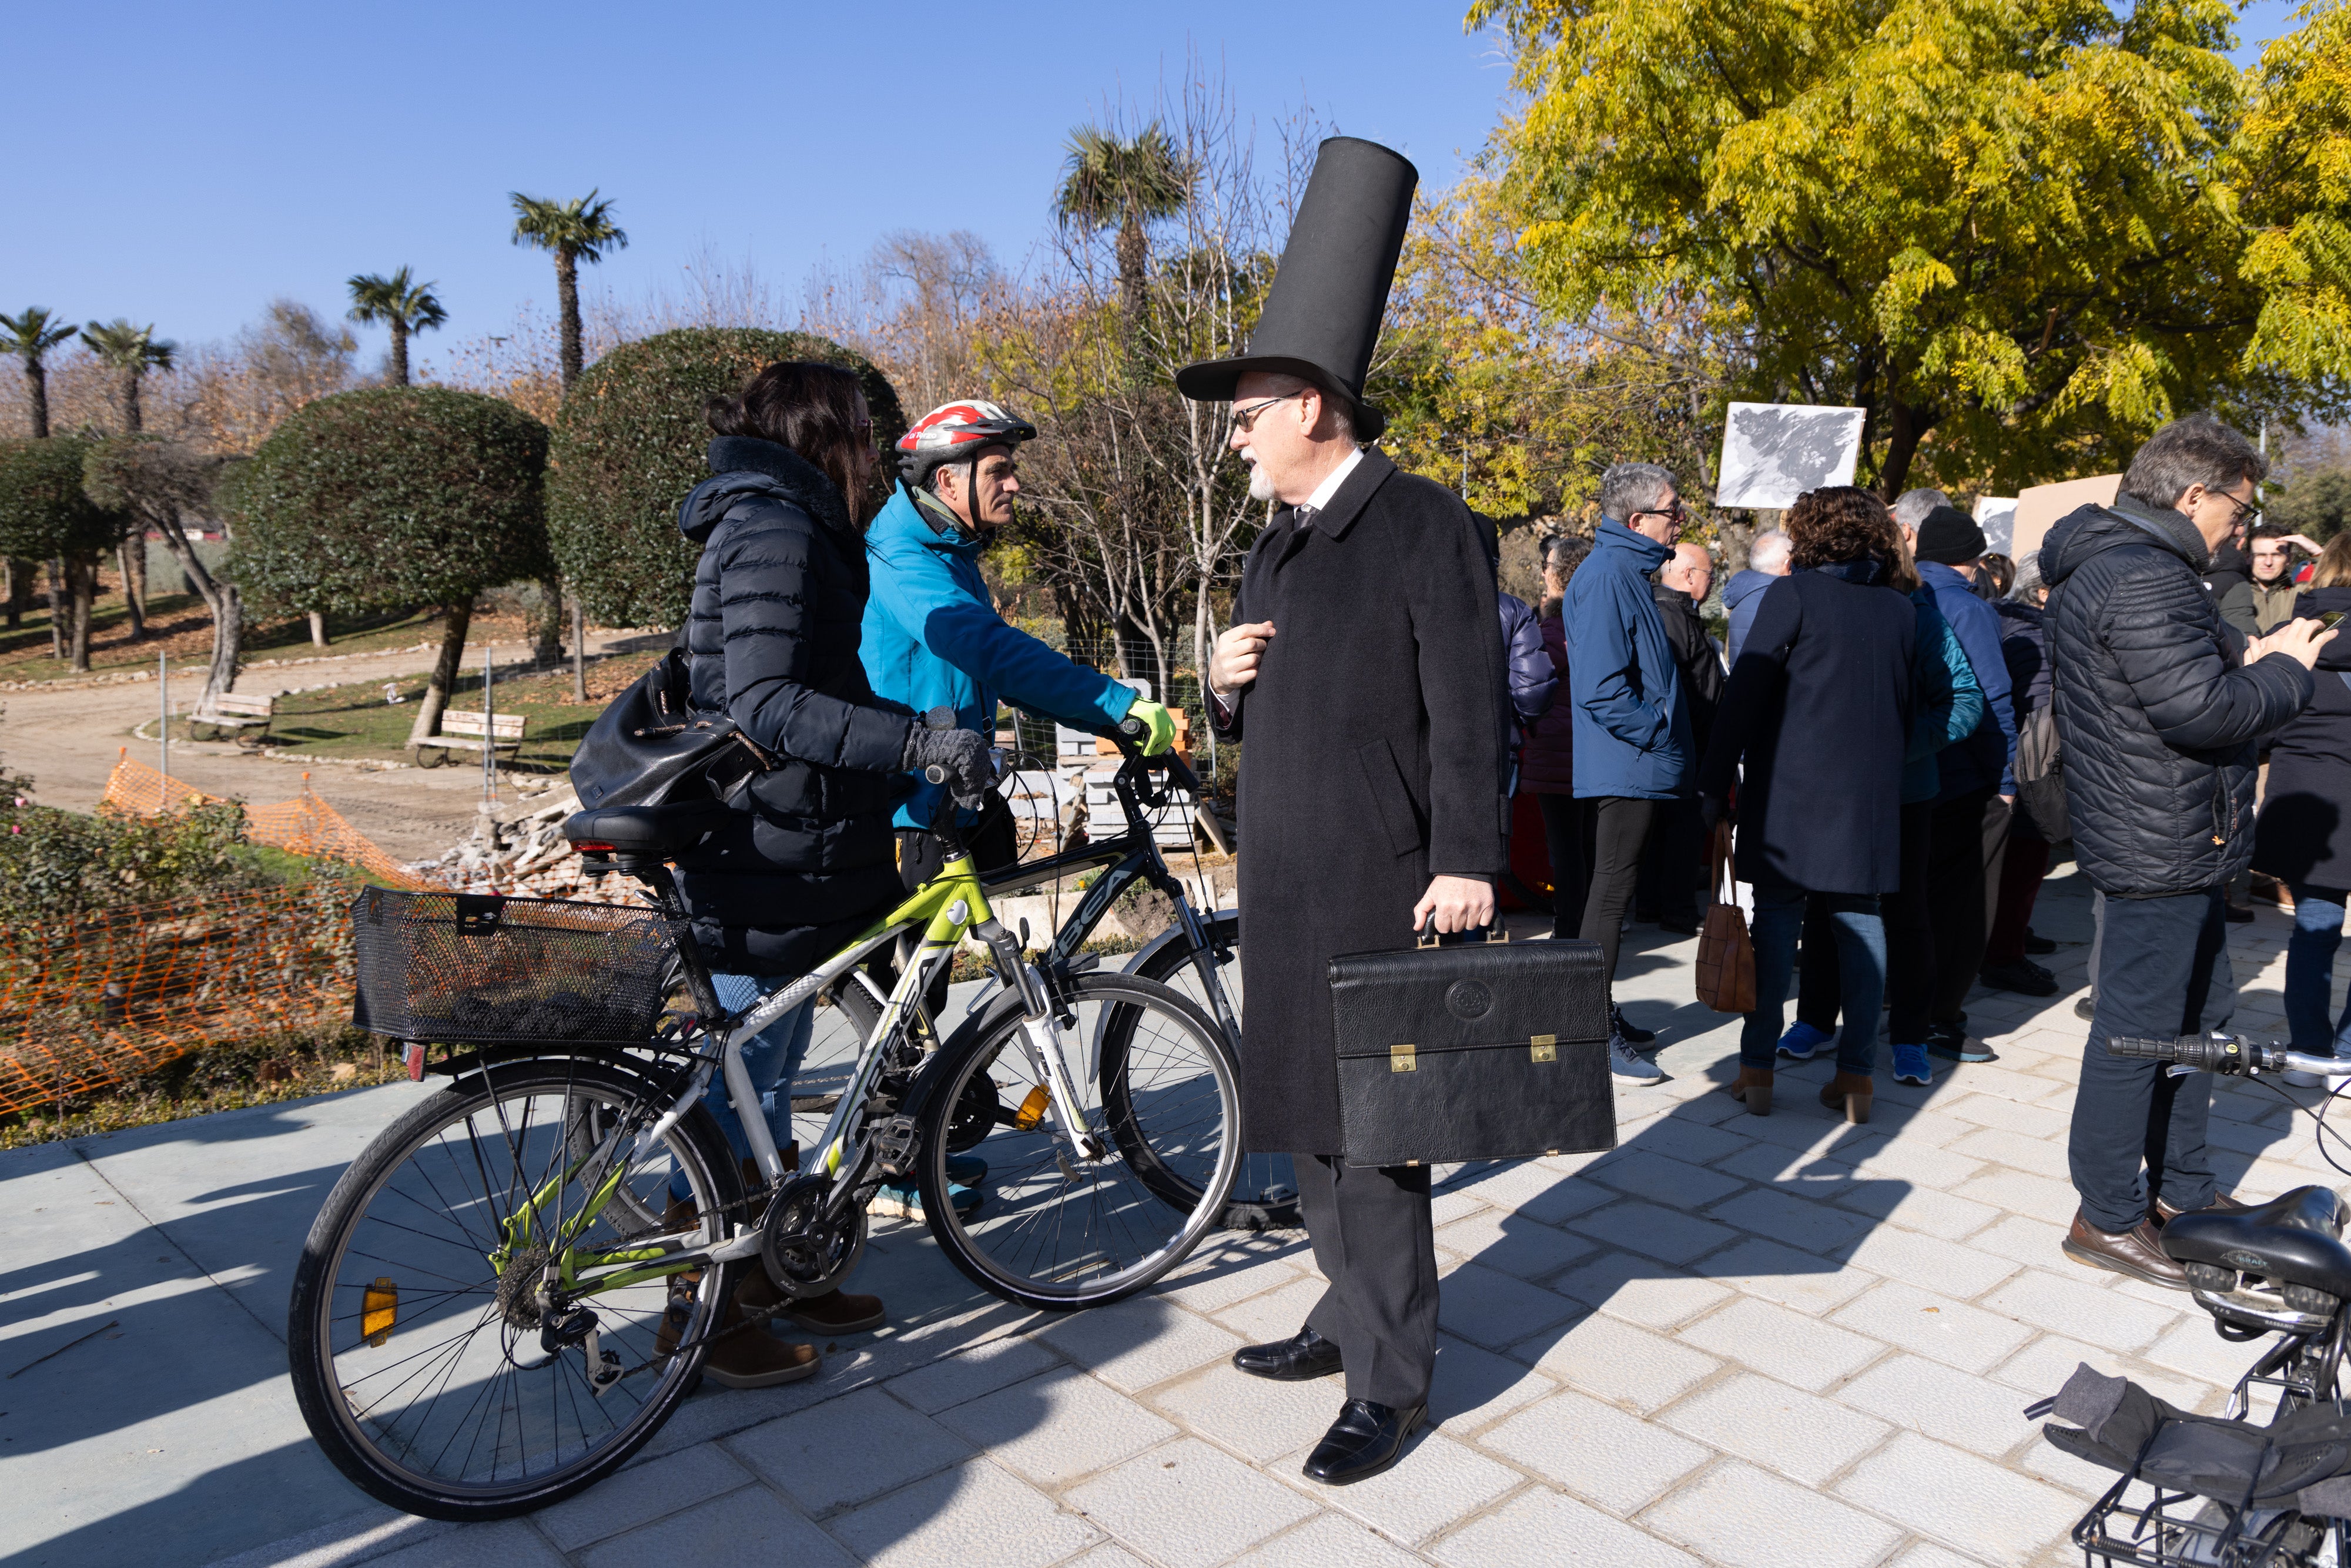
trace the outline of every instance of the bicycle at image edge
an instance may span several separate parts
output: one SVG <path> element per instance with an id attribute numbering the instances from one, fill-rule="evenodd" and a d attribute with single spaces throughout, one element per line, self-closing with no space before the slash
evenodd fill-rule
<path id="1" fill-rule="evenodd" d="M 2222 1416 L 2208 1418 L 2176 1409 L 2135 1385 L 2081 1366 L 2060 1394 L 2026 1408 L 2027 1419 L 2057 1418 L 2043 1431 L 2056 1447 L 2121 1475 L 2071 1531 L 2087 1563 L 2163 1568 L 2351 1568 L 2351 1407 L 2339 1383 L 2351 1322 L 2351 1249 L 2341 1239 L 2351 1205 L 2329 1187 L 2311 1184 L 2247 1209 L 2211 1208 L 2174 1217 L 2159 1231 L 2164 1252 L 2184 1268 L 2191 1293 L 2224 1340 L 2244 1343 L 2274 1337 L 2235 1384 Z M 2112 1039 L 2111 1053 L 2160 1062 L 2174 1075 L 2205 1071 L 2255 1080 L 2290 1071 L 2351 1080 L 2351 1059 L 2310 1056 L 2238 1035 L 2216 1034 L 2166 1040 Z M 2341 1084 L 2316 1109 L 2318 1147 L 2329 1165 L 2351 1174 L 2328 1145 L 2346 1141 L 2325 1119 Z M 2276 1400 L 2265 1425 L 2249 1420 L 2256 1389 Z"/>
<path id="2" fill-rule="evenodd" d="M 692 1387 L 742 1268 L 762 1268 L 789 1299 L 820 1296 L 850 1275 L 866 1242 L 866 1207 L 886 1178 L 915 1178 L 931 1233 L 961 1272 L 1003 1300 L 1056 1312 L 1105 1303 L 1143 1290 L 1181 1261 L 1224 1211 L 1241 1151 L 1236 1065 L 1221 1028 L 1186 998 L 1145 978 L 1036 966 L 996 917 L 949 814 L 942 871 L 811 971 L 738 1014 L 719 1007 L 667 862 L 708 832 L 723 805 L 701 803 L 583 811 L 566 825 L 585 857 L 647 885 L 654 909 L 368 889 L 355 905 L 363 1025 L 400 1018 L 404 1038 L 477 1047 L 437 1064 L 449 1086 L 402 1114 L 343 1173 L 313 1225 L 294 1273 L 288 1363 L 305 1423 L 337 1468 L 381 1501 L 433 1519 L 490 1520 L 545 1507 L 608 1476 L 655 1434 Z M 740 1056 L 759 1031 L 914 931 L 921 933 L 801 1168 L 786 1169 Z M 915 1036 L 916 998 L 967 935 L 989 955 L 1000 991 L 927 1052 Z M 948 1200 L 947 1156 L 978 1151 L 989 1169 L 987 1201 L 961 1215 Z M 716 1075 L 753 1147 L 749 1179 L 703 1101 Z M 651 1026 L 670 973 L 682 972 L 696 1011 Z"/>

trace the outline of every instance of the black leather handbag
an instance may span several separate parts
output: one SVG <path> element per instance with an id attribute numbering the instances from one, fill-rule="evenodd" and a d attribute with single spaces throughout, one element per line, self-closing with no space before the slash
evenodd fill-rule
<path id="1" fill-rule="evenodd" d="M 667 804 L 716 798 L 732 800 L 754 776 L 772 769 L 776 761 L 725 716 L 690 713 L 687 655 L 677 646 L 604 710 L 580 745 L 568 771 L 583 808 Z"/>
<path id="2" fill-rule="evenodd" d="M 1339 956 L 1330 963 L 1344 1158 L 1353 1166 L 1413 1166 L 1608 1150 L 1615 1146 L 1614 1096 L 1608 1065 L 1609 998 L 1599 945 L 1571 940 L 1432 946 L 1426 938 L 1416 949 Z"/>

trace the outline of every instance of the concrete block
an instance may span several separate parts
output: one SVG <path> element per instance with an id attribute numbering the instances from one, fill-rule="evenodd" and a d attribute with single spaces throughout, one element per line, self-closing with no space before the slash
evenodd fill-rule
<path id="1" fill-rule="evenodd" d="M 746 1563 L 789 1563 L 799 1568 L 852 1568 L 853 1560 L 841 1546 L 765 1487 L 754 1485 L 737 1490 L 595 1547 L 576 1558 L 581 1568 L 631 1568 L 679 1556 L 680 1543 L 701 1543 L 733 1561 Z"/>
<path id="2" fill-rule="evenodd" d="M 1029 1338 L 1007 1338 L 989 1342 L 892 1379 L 885 1386 L 890 1394 L 916 1410 L 931 1415 L 1062 1365 L 1061 1359 L 1042 1344 Z"/>
<path id="3" fill-rule="evenodd" d="M 1894 1223 L 1914 1231 L 1954 1240 L 1970 1237 L 2001 1218 L 2001 1209 L 1905 1177 L 1865 1180 L 1838 1197 L 1839 1207 L 1877 1220 Z"/>
<path id="4" fill-rule="evenodd" d="M 1768 1301 L 1741 1296 L 1721 1311 L 1679 1329 L 1679 1340 L 1723 1359 L 1758 1368 L 1768 1368 L 1773 1376 L 1815 1393 L 1824 1391 L 1886 1353 L 1886 1346 L 1878 1341 Z"/>
<path id="5" fill-rule="evenodd" d="M 1834 1254 L 1845 1261 L 1890 1280 L 1931 1281 L 1940 1292 L 1962 1299 L 1974 1299 L 2012 1275 L 2018 1267 L 2012 1260 L 1893 1225 L 1877 1226 Z"/>
<path id="6" fill-rule="evenodd" d="M 1437 1232 L 1437 1246 L 1458 1257 L 1525 1281 L 1547 1278 L 1596 1249 L 1594 1242 L 1515 1213 L 1484 1207 L 1476 1214 L 1447 1225 Z"/>
<path id="7" fill-rule="evenodd" d="M 577 1496 L 537 1512 L 533 1521 L 560 1549 L 569 1552 L 652 1521 L 749 1482 L 752 1475 L 716 1445 L 705 1444 L 647 1464 L 629 1467 Z"/>
<path id="8" fill-rule="evenodd" d="M 1889 1281 L 1837 1311 L 1830 1320 L 1836 1324 L 1970 1373 L 1981 1374 L 2009 1357 L 2034 1335 L 2034 1330 L 2005 1315 L 1974 1307 L 1905 1284 Z"/>
<path id="9" fill-rule="evenodd" d="M 2067 1134 L 2069 1117 L 1999 1093 L 1970 1092 L 1938 1104 L 1938 1113 L 1980 1126 L 2012 1132 L 2037 1138 L 2063 1140 Z M 1962 1081 L 1971 1092 L 1979 1082 L 1989 1081 L 1990 1074 L 1979 1074 L 1974 1067 L 1962 1068 Z M 2042 1082 L 2028 1085 L 2029 1092 L 2036 1098 L 2053 1086 Z M 2005 1079 L 2014 1079 L 2022 1075 L 2007 1074 Z"/>
<path id="10" fill-rule="evenodd" d="M 2026 1266 L 2080 1270 L 2084 1281 L 2095 1281 L 2117 1277 L 2073 1263 L 2061 1249 L 2071 1218 L 2070 1213 L 2064 1222 L 2054 1222 L 2011 1214 L 1967 1238 L 1970 1246 Z"/>
<path id="11" fill-rule="evenodd" d="M 1466 1264 L 1447 1279 L 1440 1291 L 1439 1321 L 1446 1332 L 1493 1349 L 1506 1348 L 1568 1319 L 1579 1311 L 1577 1304 L 1552 1292 L 1475 1264 Z"/>
<path id="12" fill-rule="evenodd" d="M 1245 1341 L 1208 1321 L 1154 1298 L 1139 1297 L 1110 1306 L 1066 1315 L 1048 1324 L 1039 1334 L 1053 1348 L 1123 1392 L 1132 1393 L 1213 1361 L 1226 1359 Z"/>
<path id="13" fill-rule="evenodd" d="M 1047 1568 L 1102 1540 L 1102 1533 L 1080 1514 L 1059 1508 L 1052 1500 L 986 1459 L 975 1459 L 922 1480 L 829 1522 L 827 1529 L 871 1568 L 935 1568 L 946 1563 L 959 1568 Z"/>
<path id="14" fill-rule="evenodd" d="M 1309 1497 L 1405 1544 L 1416 1544 L 1468 1515 L 1480 1511 L 1525 1483 L 1521 1473 L 1436 1431 L 1417 1435 L 1398 1465 L 1378 1476 L 1342 1488 L 1324 1488 L 1301 1474 L 1307 1450 L 1277 1467 L 1278 1474 Z"/>
<path id="15" fill-rule="evenodd" d="M 1742 1181 L 1639 1146 L 1623 1146 L 1587 1167 L 1583 1176 L 1630 1194 L 1680 1208 L 1698 1208 L 1740 1190 Z"/>
<path id="16" fill-rule="evenodd" d="M 1837 1397 L 1846 1406 L 1993 1458 L 2000 1458 L 2028 1440 L 2038 1440 L 2038 1427 L 2021 1414 L 2027 1401 L 2004 1385 L 1914 1356 L 1905 1355 L 1876 1364 L 1840 1390 Z"/>
<path id="17" fill-rule="evenodd" d="M 2063 1182 L 2070 1181 L 2065 1144 L 2063 1138 L 2044 1138 L 1998 1128 L 1983 1127 L 1954 1142 L 1947 1152 L 1965 1155 Z"/>
<path id="18" fill-rule="evenodd" d="M 1559 1486 L 1573 1491 L 1620 1515 L 1634 1513 L 1712 1458 L 1708 1450 L 1659 1427 L 1573 1392 L 1564 1392 L 1519 1412 L 1479 1439 L 1479 1446 Z"/>
<path id="19" fill-rule="evenodd" d="M 1319 1277 L 1301 1277 L 1293 1272 L 1290 1281 L 1275 1289 L 1234 1303 L 1216 1314 L 1216 1321 L 1237 1335 L 1241 1344 L 1270 1343 L 1293 1338 L 1305 1325 L 1307 1318 L 1328 1287 Z"/>
<path id="20" fill-rule="evenodd" d="M 1956 1448 L 1906 1431 L 1865 1461 L 1832 1490 L 1837 1497 L 1875 1511 L 1946 1546 L 1991 1563 L 2021 1563 L 2064 1536 L 2083 1510 L 2078 1500 L 2053 1487 Z"/>
<path id="21" fill-rule="evenodd" d="M 1535 1490 L 1437 1542 L 1427 1552 L 1445 1568 L 1527 1568 L 1531 1564 L 1561 1562 L 1562 1548 L 1571 1543 L 1575 1568 L 1700 1568 L 1698 1560 L 1647 1533 L 1555 1492 Z"/>
<path id="22" fill-rule="evenodd" d="M 1645 1413 L 1657 1409 L 1709 1375 L 1718 1364 L 1713 1359 L 1682 1344 L 1600 1313 L 1583 1319 L 1551 1341 L 1534 1364 L 1568 1385 L 1614 1404 Z M 1520 1346 L 1517 1354 L 1525 1357 L 1532 1346 Z"/>
<path id="23" fill-rule="evenodd" d="M 563 1558 L 522 1520 L 509 1520 L 461 1529 L 399 1550 L 385 1556 L 370 1559 L 371 1568 L 566 1568 Z"/>
<path id="24" fill-rule="evenodd" d="M 1083 1374 L 1062 1367 L 942 1412 L 939 1422 L 994 1459 L 1039 1486 L 1053 1489 L 1121 1461 L 1176 1435 L 1176 1427 Z"/>
<path id="25" fill-rule="evenodd" d="M 1608 1207 L 1579 1216 L 1570 1222 L 1572 1228 L 1606 1243 L 1670 1263 L 1686 1263 L 1737 1239 L 1737 1233 L 1726 1226 L 1639 1199 L 1627 1199 Z"/>
<path id="26" fill-rule="evenodd" d="M 817 1515 L 865 1500 L 964 1459 L 968 1447 L 946 1428 L 900 1404 L 879 1389 L 863 1389 L 827 1404 L 757 1427 L 726 1441 L 731 1452 L 804 1510 Z"/>
<path id="27" fill-rule="evenodd" d="M 2117 1292 L 2037 1269 L 2023 1270 L 1982 1299 L 1982 1306 L 2048 1331 L 2078 1338 L 2086 1336 L 2127 1351 L 2148 1345 L 2181 1319 L 2179 1312 L 2122 1296 Z"/>
<path id="28" fill-rule="evenodd" d="M 1520 1362 L 1440 1333 L 1431 1396 L 1430 1418 L 1432 1424 L 1442 1424 L 1456 1434 L 1474 1432 L 1521 1406 L 1552 1393 L 1558 1386 L 1552 1379 Z"/>
<path id="29" fill-rule="evenodd" d="M 1812 1201 L 1779 1187 L 1751 1189 L 1714 1207 L 1709 1216 L 1751 1235 L 1761 1235 L 1810 1251 L 1827 1252 L 1851 1241 L 1866 1228 L 1862 1218 L 1820 1201 Z"/>
<path id="30" fill-rule="evenodd" d="M 1708 1281 L 1619 1253 L 1604 1255 L 1570 1270 L 1552 1284 L 1559 1292 L 1644 1326 L 1664 1329 L 1687 1322 L 1731 1298 L 1732 1291 Z"/>
<path id="31" fill-rule="evenodd" d="M 1823 1315 L 1870 1287 L 1875 1278 L 1860 1270 L 1845 1270 L 1816 1255 L 1759 1238 L 1747 1239 L 1707 1260 L 1700 1273 L 1743 1294 L 1760 1297 L 1808 1314 Z"/>
<path id="32" fill-rule="evenodd" d="M 1803 1487 L 1735 1461 L 1709 1471 L 1694 1484 L 1677 1491 L 1643 1517 L 1645 1527 L 1699 1552 L 1708 1562 L 1729 1568 L 1868 1568 L 1901 1540 L 1901 1530 Z"/>
<path id="33" fill-rule="evenodd" d="M 1066 1492 L 1067 1501 L 1133 1549 L 1168 1568 L 1210 1568 L 1319 1511 L 1315 1505 L 1289 1488 L 1196 1439 L 1183 1438 L 1138 1457 Z"/>
<path id="34" fill-rule="evenodd" d="M 1884 1440 L 1891 1429 L 1886 1423 L 1750 1371 L 1708 1386 L 1661 1413 L 1656 1418 L 1691 1437 L 1816 1488 Z"/>
<path id="35" fill-rule="evenodd" d="M 1344 1375 L 1299 1382 L 1280 1382 L 1249 1376 L 1228 1367 L 1211 1366 L 1155 1389 L 1147 1398 L 1156 1409 L 1197 1435 L 1210 1439 L 1259 1467 L 1268 1466 L 1320 1439 L 1344 1406 Z"/>
<path id="36" fill-rule="evenodd" d="M 1692 1165 L 1706 1166 L 1753 1146 L 1753 1142 L 1732 1126 L 1708 1124 L 1694 1116 L 1687 1104 L 1651 1124 L 1641 1134 L 1641 1149 Z M 1743 1109 L 1721 1095 L 1722 1102 L 1735 1110 Z"/>
<path id="37" fill-rule="evenodd" d="M 1423 1568 L 1426 1560 L 1392 1543 L 1368 1527 L 1337 1513 L 1322 1513 L 1301 1525 L 1272 1538 L 1234 1562 L 1229 1568 Z"/>
<path id="38" fill-rule="evenodd" d="M 2073 1187 L 2064 1181 L 2001 1167 L 1960 1185 L 1956 1195 L 1994 1207 L 2059 1225 L 2069 1224 L 2080 1203 Z"/>

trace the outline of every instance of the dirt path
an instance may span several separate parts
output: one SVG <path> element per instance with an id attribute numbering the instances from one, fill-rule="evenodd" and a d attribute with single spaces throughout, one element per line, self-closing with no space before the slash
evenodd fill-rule
<path id="1" fill-rule="evenodd" d="M 296 796 L 306 766 L 315 791 L 387 852 L 404 861 L 439 853 L 474 825 L 480 794 L 479 773 L 468 768 L 375 769 L 313 761 L 277 760 L 242 752 L 232 742 L 172 743 L 168 761 L 172 775 L 207 792 L 266 804 Z M 159 762 L 156 742 L 132 734 L 159 713 L 158 687 L 151 682 L 55 686 L 0 694 L 0 762 L 34 778 L 38 803 L 84 811 L 95 809 L 124 746 L 151 768 Z M 271 695 L 317 685 L 393 678 L 430 669 L 433 651 L 412 648 L 301 663 L 248 667 L 236 684 L 239 693 Z M 175 673 L 171 685 L 175 710 L 183 714 L 202 692 L 202 668 L 192 667 L 184 680 Z M 590 632 L 590 653 L 635 641 L 632 634 Z M 519 799 L 510 787 L 501 787 L 501 802 L 511 811 Z M 493 644 L 520 655 L 522 643 Z"/>

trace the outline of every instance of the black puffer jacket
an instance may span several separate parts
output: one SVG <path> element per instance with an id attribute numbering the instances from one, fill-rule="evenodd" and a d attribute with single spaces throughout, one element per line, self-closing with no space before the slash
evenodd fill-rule
<path id="1" fill-rule="evenodd" d="M 2055 524 L 2044 541 L 2040 564 L 2053 594 L 2043 621 L 2055 674 L 2056 710 L 2076 857 L 2094 885 L 2112 897 L 2160 896 L 2202 890 L 2245 869 L 2251 856 L 2256 740 L 2300 711 L 2313 693 L 2310 673 L 2282 653 L 2242 666 L 2243 639 L 2224 624 L 2199 578 L 2209 552 L 2190 522 L 2176 511 L 2149 509 L 2125 495 L 2111 507 L 2084 507 Z"/>
<path id="2" fill-rule="evenodd" d="M 872 695 L 858 652 L 869 578 L 863 542 L 833 484 L 789 448 L 760 440 L 722 436 L 709 445 L 714 477 L 695 488 L 679 509 L 680 530 L 704 548 L 696 567 L 687 634 L 693 707 L 725 713 L 780 763 L 752 779 L 740 823 L 680 859 L 682 890 L 694 916 L 695 934 L 721 970 L 772 975 L 802 973 L 862 924 L 902 896 L 890 811 L 912 786 L 900 766 L 911 717 Z"/>
<path id="3" fill-rule="evenodd" d="M 2306 708 L 2273 737 L 2267 789 L 2258 826 L 2254 868 L 2290 883 L 2335 890 L 2351 889 L 2351 633 L 2343 633 L 2319 650 L 2313 698 Z M 2351 586 L 2307 590 L 2295 607 L 2299 614 L 2314 617 L 2329 612 L 2351 612 Z"/>

